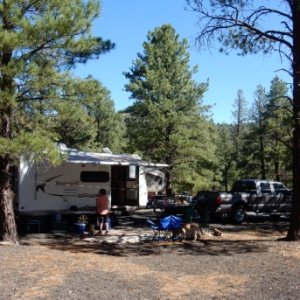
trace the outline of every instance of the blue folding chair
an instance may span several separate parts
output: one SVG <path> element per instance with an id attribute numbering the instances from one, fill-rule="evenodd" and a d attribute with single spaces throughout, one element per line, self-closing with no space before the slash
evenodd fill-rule
<path id="1" fill-rule="evenodd" d="M 163 238 L 165 240 L 172 238 L 172 240 L 176 239 L 179 234 L 180 230 L 182 226 L 182 219 L 179 217 L 173 215 L 169 215 L 169 216 L 164 217 L 155 222 L 155 221 L 151 220 L 147 220 L 148 223 L 151 227 L 154 233 L 153 240 L 158 239 L 158 241 Z"/>
<path id="2" fill-rule="evenodd" d="M 161 226 L 160 222 L 159 221 L 155 221 L 148 219 L 147 222 L 150 226 L 153 231 L 153 240 L 155 240 L 157 238 L 159 241 L 161 238 L 161 232 L 163 232 L 164 233 L 164 237 L 165 237 L 165 231 Z"/>
<path id="3" fill-rule="evenodd" d="M 161 221 L 164 222 L 168 223 L 167 228 L 168 226 L 168 231 L 171 235 L 171 237 L 173 241 L 176 239 L 182 239 L 181 229 L 182 227 L 183 222 L 181 217 L 173 215 L 169 215 L 169 216 L 162 218 Z"/>

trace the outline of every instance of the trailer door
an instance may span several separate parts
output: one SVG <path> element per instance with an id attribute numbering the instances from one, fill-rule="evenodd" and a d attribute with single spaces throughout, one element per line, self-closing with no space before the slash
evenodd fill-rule
<path id="1" fill-rule="evenodd" d="M 112 166 L 111 171 L 111 202 L 112 206 L 122 207 L 129 206 L 138 206 L 139 202 L 138 176 L 138 166 Z"/>

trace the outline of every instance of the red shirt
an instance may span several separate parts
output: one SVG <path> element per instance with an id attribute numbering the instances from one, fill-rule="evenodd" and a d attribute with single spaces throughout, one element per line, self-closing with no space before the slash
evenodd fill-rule
<path id="1" fill-rule="evenodd" d="M 100 195 L 96 200 L 96 209 L 97 213 L 101 215 L 105 215 L 109 213 L 109 200 L 107 195 Z"/>

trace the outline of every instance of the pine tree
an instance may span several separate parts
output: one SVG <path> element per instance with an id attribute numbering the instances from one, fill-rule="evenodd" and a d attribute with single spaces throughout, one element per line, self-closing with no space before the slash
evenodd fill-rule
<path id="1" fill-rule="evenodd" d="M 68 88 L 64 87 L 67 92 L 69 101 L 60 101 L 55 108 L 55 113 L 50 117 L 55 130 L 59 135 L 59 141 L 71 147 L 102 152 L 104 147 L 108 147 L 114 152 L 120 152 L 124 146 L 124 138 L 125 126 L 122 114 L 116 112 L 113 101 L 108 90 L 100 83 L 90 76 L 84 80 L 80 79 L 72 79 L 69 84 Z"/>
<path id="2" fill-rule="evenodd" d="M 221 173 L 221 178 L 222 190 L 228 191 L 231 187 L 234 180 L 238 179 L 238 175 L 236 157 L 235 152 L 236 154 L 235 131 L 235 126 L 230 124 L 218 124 L 217 127 L 218 132 L 217 149 L 217 156 L 219 160 L 219 166 Z"/>
<path id="3" fill-rule="evenodd" d="M 92 126 L 95 130 L 95 135 L 91 143 L 92 149 L 98 151 L 102 151 L 104 147 L 108 147 L 112 152 L 119 153 L 122 151 L 125 146 L 125 141 L 124 137 L 125 131 L 125 125 L 124 120 L 122 114 L 115 111 L 114 103 L 112 99 L 109 91 L 95 80 L 91 79 L 94 89 L 89 96 L 89 101 L 84 101 L 84 107 L 87 113 L 92 120 Z"/>
<path id="4" fill-rule="evenodd" d="M 276 53 L 285 58 L 290 66 L 288 73 L 292 75 L 293 79 L 293 98 L 292 105 L 293 107 L 291 121 L 293 125 L 293 188 L 292 213 L 289 230 L 286 239 L 289 240 L 300 240 L 300 163 L 300 80 L 300 7 L 299 0 L 263 1 L 259 2 L 243 0 L 232 0 L 228 1 L 220 0 L 216 0 L 208 2 L 201 0 L 186 0 L 189 7 L 199 15 L 199 19 L 200 30 L 197 39 L 200 44 L 210 44 L 215 37 L 222 45 L 221 51 L 226 53 L 228 49 L 236 49 L 242 55 L 261 53 Z M 266 22 L 272 17 L 275 19 L 270 28 L 265 26 Z"/>
<path id="5" fill-rule="evenodd" d="M 290 98 L 288 96 L 288 89 L 286 83 L 277 76 L 272 80 L 270 90 L 267 96 L 268 100 L 266 107 L 266 111 L 265 115 L 267 131 L 267 137 L 270 143 L 269 155 L 273 165 L 272 172 L 272 178 L 279 180 L 287 180 L 287 170 L 290 169 L 290 175 L 292 170 L 289 167 L 291 166 L 292 148 L 292 133 L 293 129 L 292 120 L 292 107 Z"/>
<path id="6" fill-rule="evenodd" d="M 270 178 L 267 176 L 268 172 L 267 156 L 268 140 L 266 134 L 266 128 L 265 115 L 267 99 L 265 88 L 261 85 L 258 85 L 254 94 L 254 101 L 250 110 L 249 125 L 249 130 L 247 134 L 245 143 L 246 145 L 244 153 L 245 159 L 248 163 L 248 169 L 251 176 L 263 179 Z"/>
<path id="7" fill-rule="evenodd" d="M 204 134 L 208 124 L 204 116 L 205 108 L 201 103 L 201 98 L 206 89 L 206 84 L 198 84 L 192 79 L 196 69 L 190 70 L 189 63 L 188 45 L 186 39 L 180 40 L 174 29 L 169 25 L 163 25 L 148 34 L 147 40 L 143 45 L 143 53 L 139 53 L 130 70 L 124 74 L 129 81 L 125 89 L 130 92 L 135 102 L 127 111 L 129 115 L 126 120 L 128 128 L 128 139 L 131 149 L 137 149 L 146 158 L 159 162 L 163 161 L 169 165 L 169 172 L 167 176 L 167 191 L 171 192 L 171 182 L 175 186 L 185 186 L 185 180 L 186 176 L 192 177 L 191 170 L 196 170 L 198 161 L 207 159 L 204 153 L 209 150 L 209 137 Z"/>
<path id="8" fill-rule="evenodd" d="M 244 141 L 247 130 L 248 110 L 248 103 L 245 98 L 243 92 L 240 88 L 237 93 L 237 97 L 234 102 L 234 110 L 232 111 L 233 121 L 233 128 L 232 126 L 233 133 L 232 131 L 234 141 L 235 149 L 235 158 L 237 169 L 238 171 L 238 169 L 242 170 L 244 166 L 244 164 L 242 160 L 242 152 L 245 145 L 245 141 Z M 241 173 L 240 175 L 237 176 L 241 176 Z"/>
<path id="9" fill-rule="evenodd" d="M 60 101 L 70 99 L 69 91 L 70 70 L 77 63 L 83 63 L 92 58 L 96 58 L 102 53 L 111 49 L 113 45 L 109 41 L 105 41 L 98 37 L 93 37 L 91 33 L 91 22 L 98 16 L 99 8 L 98 1 L 94 0 L 83 1 L 75 0 L 49 0 L 45 1 L 24 0 L 20 1 L 0 1 L 0 146 L 0 239 L 17 243 L 17 235 L 13 211 L 12 174 L 13 167 L 17 159 L 25 153 L 35 153 L 36 158 L 47 158 L 53 161 L 59 157 L 54 142 L 58 141 L 58 135 L 53 129 L 51 118 L 57 113 L 56 109 Z"/>

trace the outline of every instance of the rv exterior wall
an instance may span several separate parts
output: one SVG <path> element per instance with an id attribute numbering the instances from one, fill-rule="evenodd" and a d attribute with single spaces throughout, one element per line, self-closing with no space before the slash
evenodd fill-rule
<path id="1" fill-rule="evenodd" d="M 146 174 L 144 168 L 141 166 L 139 169 L 139 206 L 142 207 L 146 207 L 148 200 L 148 190 L 146 182 Z"/>
<path id="2" fill-rule="evenodd" d="M 30 166 L 24 167 L 21 169 L 23 181 L 20 185 L 19 202 L 19 213 L 39 214 L 38 213 L 44 214 L 48 212 L 59 211 L 65 211 L 75 207 L 79 210 L 91 209 L 95 207 L 95 200 L 98 194 L 99 188 L 105 188 L 110 197 L 110 171 L 111 167 L 107 166 L 92 164 L 87 165 L 67 163 L 64 163 L 57 167 L 48 167 L 42 164 L 35 168 Z M 99 172 L 108 173 L 107 179 L 104 179 L 104 182 L 82 182 L 80 177 L 83 172 Z M 36 180 L 34 180 L 34 169 L 36 169 Z"/>
<path id="3" fill-rule="evenodd" d="M 19 166 L 18 182 L 17 199 L 17 210 L 21 211 L 22 210 L 27 206 L 27 202 L 29 201 L 34 203 L 37 199 L 36 198 L 36 190 L 35 186 L 36 180 L 36 165 L 32 157 L 31 159 L 21 160 Z"/>
<path id="4" fill-rule="evenodd" d="M 148 184 L 146 176 L 148 172 L 153 173 L 159 180 L 155 183 L 158 190 L 164 187 L 164 174 L 154 166 L 149 167 L 150 163 L 144 166 L 145 162 L 134 156 L 126 155 L 118 155 L 99 153 L 90 153 L 71 149 L 68 153 L 68 160 L 57 167 L 52 166 L 45 162 L 37 164 L 33 158 L 27 160 L 21 159 L 19 166 L 19 178 L 17 196 L 17 213 L 22 215 L 46 215 L 74 210 L 95 212 L 96 198 L 100 189 L 102 188 L 106 189 L 111 204 L 113 200 L 114 207 L 133 209 L 140 207 L 146 207 L 148 199 L 148 192 L 151 188 Z"/>

